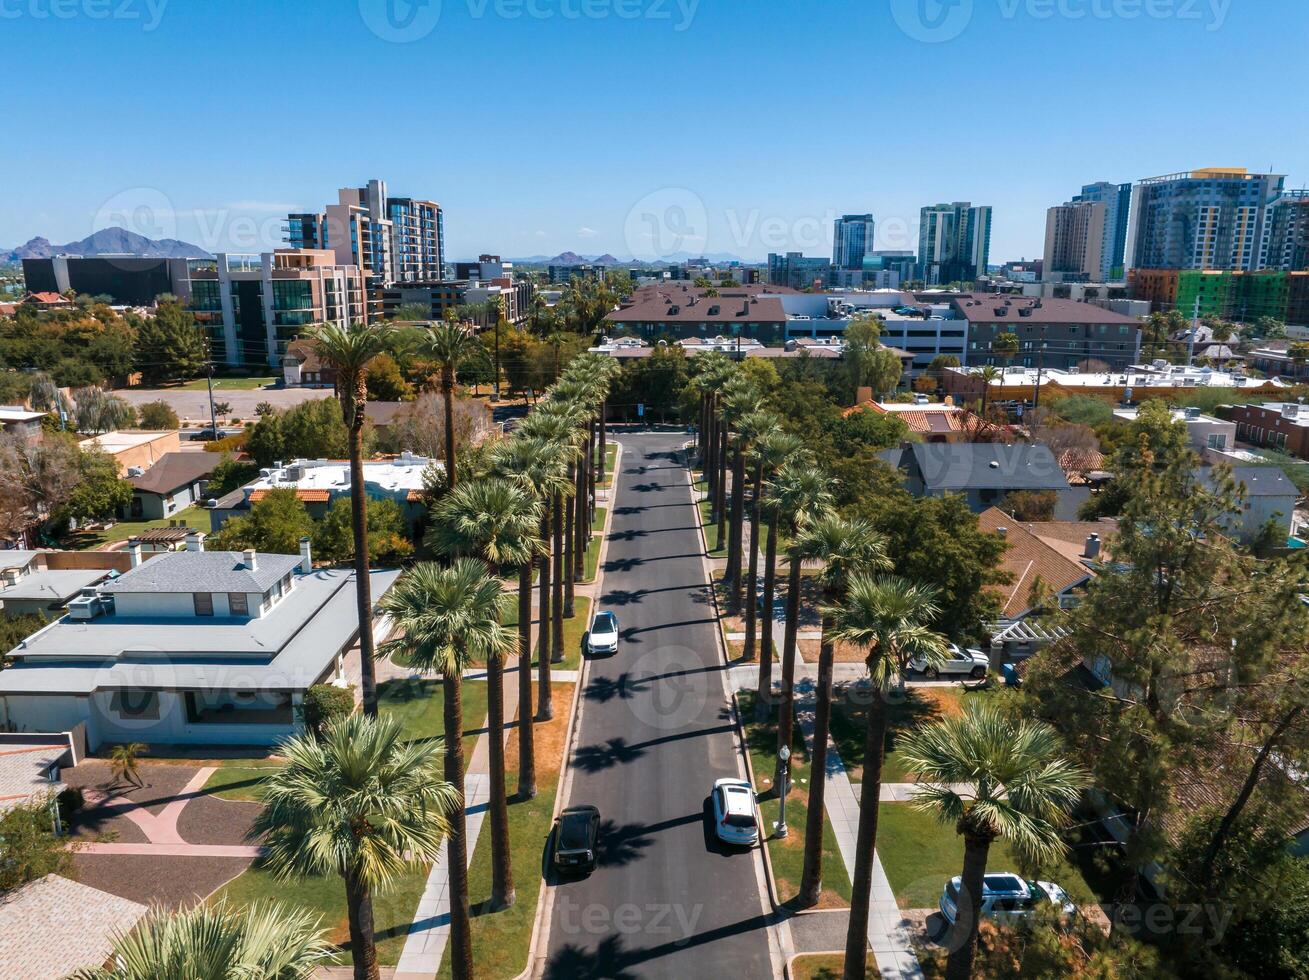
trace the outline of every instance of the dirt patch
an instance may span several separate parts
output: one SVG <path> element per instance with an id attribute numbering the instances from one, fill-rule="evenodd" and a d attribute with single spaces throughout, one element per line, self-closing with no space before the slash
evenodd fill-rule
<path id="1" fill-rule="evenodd" d="M 836 643 L 833 659 L 835 663 L 864 663 L 867 658 L 867 650 L 850 644 L 842 643 Z M 797 647 L 804 663 L 817 663 L 820 657 L 821 641 L 816 639 L 797 639 Z"/>
<path id="2" fill-rule="evenodd" d="M 249 858 L 171 857 L 73 853 L 74 878 L 85 884 L 146 905 L 159 904 L 169 908 L 175 908 L 201 900 L 246 869 L 250 863 Z"/>
<path id="3" fill-rule="evenodd" d="M 574 683 L 552 683 L 551 688 L 555 715 L 549 722 L 535 722 L 533 732 L 538 777 L 557 774 L 561 770 L 562 753 L 568 731 L 570 710 L 572 706 Z M 517 736 L 512 733 L 506 745 L 506 771 L 517 771 L 519 757 Z"/>

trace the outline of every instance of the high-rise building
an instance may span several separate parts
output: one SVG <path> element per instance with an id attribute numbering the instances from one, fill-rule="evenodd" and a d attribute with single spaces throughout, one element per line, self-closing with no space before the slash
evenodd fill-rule
<path id="1" fill-rule="evenodd" d="M 1284 175 L 1248 173 L 1244 168 L 1208 168 L 1141 180 L 1134 187 L 1126 253 L 1128 267 L 1135 269 L 1202 269 L 1252 271 L 1258 270 L 1271 204 L 1283 195 Z"/>
<path id="2" fill-rule="evenodd" d="M 1290 271 L 1301 271 L 1309 269 L 1309 190 L 1294 190 L 1282 195 L 1270 206 L 1267 227 L 1266 242 L 1263 248 L 1260 263 L 1260 268 Z"/>
<path id="3" fill-rule="evenodd" d="M 772 253 L 768 254 L 768 277 L 771 284 L 801 290 L 817 285 L 826 286 L 831 278 L 832 264 L 825 258 L 805 257 L 801 252 L 788 252 L 784 254 Z"/>
<path id="4" fill-rule="evenodd" d="M 848 214 L 835 219 L 832 264 L 834 269 L 862 270 L 864 258 L 873 253 L 875 224 L 872 214 L 853 215 Z"/>
<path id="5" fill-rule="evenodd" d="M 437 202 L 406 197 L 388 197 L 386 182 L 374 178 L 363 187 L 339 189 L 337 204 L 328 204 L 322 213 L 290 213 L 287 218 L 287 243 L 294 248 L 331 249 L 339 264 L 357 264 L 373 289 L 394 281 L 439 280 L 443 276 L 444 247 L 442 210 Z"/>
<path id="6" fill-rule="evenodd" d="M 989 258 L 989 246 L 992 210 L 990 206 L 972 206 L 970 202 L 955 202 L 926 206 L 921 209 L 919 235 L 918 272 L 930 286 L 954 282 L 971 282 L 986 274 Z"/>
<path id="7" fill-rule="evenodd" d="M 1106 281 L 1103 258 L 1107 207 L 1103 202 L 1071 202 L 1048 209 L 1043 262 L 1042 279 L 1055 282 L 1075 282 Z"/>
<path id="8" fill-rule="evenodd" d="M 1083 186 L 1080 193 L 1072 197 L 1069 204 L 1103 204 L 1105 209 L 1100 254 L 1100 268 L 1092 273 L 1092 278 L 1100 282 L 1118 281 L 1124 277 L 1124 263 L 1126 242 L 1129 224 L 1132 187 L 1130 183 L 1115 183 L 1102 181 Z"/>

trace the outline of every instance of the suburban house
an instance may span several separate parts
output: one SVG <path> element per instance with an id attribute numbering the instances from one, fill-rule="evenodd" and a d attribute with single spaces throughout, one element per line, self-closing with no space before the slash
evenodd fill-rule
<path id="1" fill-rule="evenodd" d="M 337 378 L 335 370 L 321 361 L 317 354 L 314 341 L 307 339 L 298 339 L 288 344 L 286 352 L 282 358 L 283 382 L 286 387 L 333 387 Z"/>
<path id="2" fill-rule="evenodd" d="M 948 493 L 962 494 L 973 512 L 980 512 L 989 507 L 1002 505 L 1007 494 L 1020 491 L 1050 491 L 1056 495 L 1055 518 L 1075 517 L 1078 506 L 1089 492 L 1084 488 L 1072 488 L 1048 446 L 1028 443 L 906 443 L 903 447 L 880 454 L 882 458 L 904 472 L 906 489 L 916 497 L 942 496 Z"/>
<path id="3" fill-rule="evenodd" d="M 351 493 L 350 462 L 343 460 L 298 460 L 261 470 L 257 479 L 206 505 L 210 512 L 211 530 L 218 531 L 230 518 L 247 515 L 251 506 L 273 489 L 293 488 L 315 519 L 320 519 L 335 500 Z M 398 503 L 407 523 L 411 528 L 426 515 L 422 496 L 424 471 L 433 460 L 405 452 L 392 459 L 364 461 L 365 490 L 370 498 L 390 499 Z"/>
<path id="4" fill-rule="evenodd" d="M 1204 414 L 1198 407 L 1172 408 L 1173 422 L 1180 422 L 1185 425 L 1191 448 L 1206 456 L 1206 451 L 1223 452 L 1233 448 L 1238 436 L 1236 423 Z M 1139 413 L 1139 406 L 1114 409 L 1114 417 L 1127 422 L 1135 422 Z"/>
<path id="5" fill-rule="evenodd" d="M 347 664 L 359 630 L 353 571 L 312 568 L 309 539 L 302 539 L 299 556 L 253 552 L 205 552 L 203 533 L 192 534 L 186 551 L 158 555 L 91 589 L 70 604 L 67 614 L 26 639 L 8 653 L 12 665 L 0 673 L 0 729 L 24 732 L 66 731 L 84 723 L 90 751 L 107 742 L 269 745 L 299 729 L 298 707 L 307 688 L 320 683 L 346 684 Z M 397 569 L 370 572 L 374 600 L 384 595 L 401 573 Z"/>
<path id="6" fill-rule="evenodd" d="M 1245 495 L 1243 510 L 1239 515 L 1232 515 L 1227 522 L 1227 531 L 1246 544 L 1257 538 L 1266 524 L 1272 522 L 1279 527 L 1283 543 L 1291 535 L 1295 504 L 1300 495 L 1295 485 L 1280 468 L 1273 466 L 1232 466 L 1232 476 Z M 1204 466 L 1197 474 L 1200 481 L 1209 486 L 1213 485 L 1213 468 Z"/>
<path id="7" fill-rule="evenodd" d="M 154 431 L 117 430 L 81 440 L 78 444 L 83 451 L 98 449 L 115 459 L 120 476 L 127 476 L 132 469 L 147 470 L 167 454 L 179 452 L 181 448 L 179 432 L 175 430 Z"/>
<path id="8" fill-rule="evenodd" d="M 120 516 L 133 520 L 157 520 L 167 518 L 201 500 L 207 479 L 221 461 L 219 454 L 206 452 L 179 452 L 168 452 L 147 469 L 140 471 L 135 467 L 129 469 L 127 480 L 133 485 L 133 494 L 128 513 Z"/>
<path id="9" fill-rule="evenodd" d="M 17 434 L 30 441 L 40 437 L 42 420 L 48 413 L 32 411 L 21 406 L 0 406 L 0 429 L 6 434 Z"/>
<path id="10" fill-rule="evenodd" d="M 60 615 L 69 602 L 81 594 L 84 589 L 95 585 L 116 572 L 108 562 L 96 561 L 97 555 L 87 559 L 86 564 L 100 567 L 61 567 L 67 559 L 81 565 L 80 553 L 22 550 L 0 550 L 0 616 L 11 617 L 34 614 L 49 618 Z"/>

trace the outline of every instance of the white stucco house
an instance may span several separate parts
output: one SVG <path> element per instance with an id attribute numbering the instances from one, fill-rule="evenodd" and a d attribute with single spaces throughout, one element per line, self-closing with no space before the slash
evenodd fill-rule
<path id="1" fill-rule="evenodd" d="M 69 604 L 67 613 L 7 652 L 13 664 L 0 673 L 0 730 L 62 732 L 84 722 L 90 751 L 107 742 L 268 745 L 296 731 L 300 724 L 298 708 L 306 688 L 318 683 L 345 683 L 345 659 L 359 633 L 353 571 L 312 568 L 308 538 L 302 541 L 300 555 L 203 551 L 203 534 L 196 532 L 188 539 L 188 550 L 159 555 L 108 581 L 87 589 Z M 400 575 L 399 570 L 371 571 L 373 598 L 380 598 Z"/>

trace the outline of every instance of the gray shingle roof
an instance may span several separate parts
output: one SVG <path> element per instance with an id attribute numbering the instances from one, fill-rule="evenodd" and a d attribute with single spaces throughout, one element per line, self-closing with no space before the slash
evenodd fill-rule
<path id="1" fill-rule="evenodd" d="M 1274 496 L 1279 497 L 1298 497 L 1299 493 L 1295 485 L 1280 468 L 1273 466 L 1243 466 L 1231 468 L 1232 475 L 1237 484 L 1244 486 L 1246 497 Z M 1212 469 L 1207 467 L 1202 471 L 1201 478 L 1206 485 L 1212 485 Z"/>
<path id="2" fill-rule="evenodd" d="M 142 564 L 102 587 L 104 592 L 119 593 L 264 592 L 300 564 L 298 556 L 267 553 L 258 553 L 254 571 L 246 568 L 242 552 L 195 552 L 185 551 L 162 555 Z"/>
<path id="3" fill-rule="evenodd" d="M 174 452 L 165 454 L 141 475 L 128 478 L 137 491 L 168 495 L 180 488 L 209 476 L 221 461 L 219 454 L 204 452 Z"/>
<path id="4" fill-rule="evenodd" d="M 1038 444 L 938 443 L 913 443 L 910 448 L 927 488 L 939 491 L 962 491 L 972 489 L 1032 490 L 1068 490 L 1066 476 L 1048 447 Z"/>

